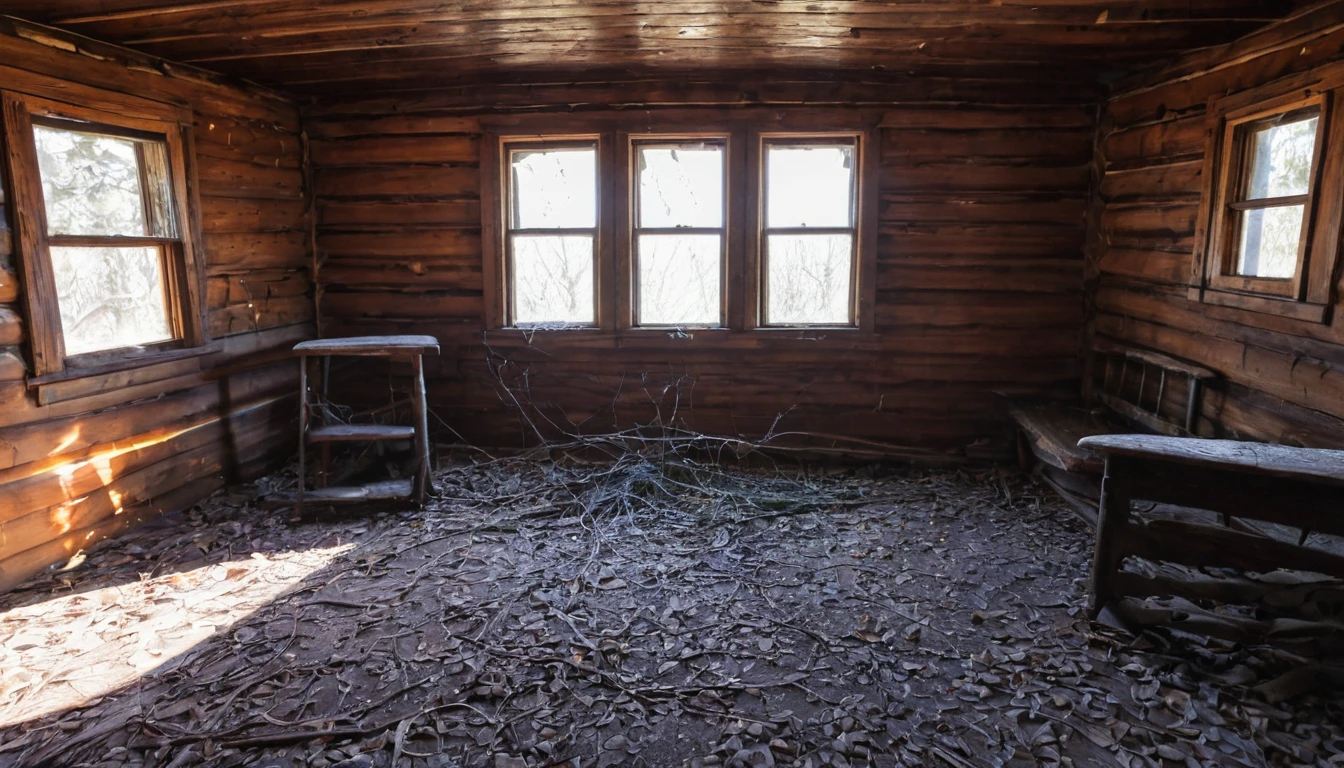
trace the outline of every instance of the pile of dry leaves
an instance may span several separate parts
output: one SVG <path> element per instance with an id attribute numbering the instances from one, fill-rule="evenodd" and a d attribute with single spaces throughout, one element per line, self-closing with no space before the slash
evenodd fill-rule
<path id="1" fill-rule="evenodd" d="M 4 664 L 0 765 L 414 766 L 1011 766 L 1344 765 L 1344 694 L 1299 684 L 1254 690 L 1307 663 L 1287 653 L 1164 634 L 1135 637 L 1088 623 L 1082 614 L 1091 537 L 1044 489 L 1017 475 L 880 468 L 817 470 L 794 465 L 734 470 L 696 460 L 699 453 L 646 442 L 596 463 L 554 453 L 495 460 L 475 453 L 446 460 L 437 475 L 438 497 L 424 511 L 363 511 L 300 527 L 261 503 L 293 480 L 280 474 L 91 551 L 82 563 L 0 598 L 0 658 Z M 120 665 L 136 671 L 132 679 L 109 690 Z"/>

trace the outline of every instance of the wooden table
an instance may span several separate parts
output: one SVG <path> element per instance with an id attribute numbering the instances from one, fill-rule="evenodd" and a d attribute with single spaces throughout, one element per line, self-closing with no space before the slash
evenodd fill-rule
<path id="1" fill-rule="evenodd" d="M 1145 435 L 1103 435 L 1081 439 L 1080 446 L 1104 456 L 1105 466 L 1092 571 L 1092 615 L 1096 615 L 1108 602 L 1147 591 L 1139 575 L 1119 571 L 1124 559 L 1132 556 L 1195 567 L 1216 566 L 1263 572 L 1284 568 L 1316 572 L 1344 578 L 1344 557 L 1319 549 L 1229 528 L 1175 520 L 1137 521 L 1131 514 L 1131 501 L 1142 500 L 1208 510 L 1224 515 L 1292 526 L 1308 531 L 1344 535 L 1344 451 L 1296 448 L 1269 444 Z"/>

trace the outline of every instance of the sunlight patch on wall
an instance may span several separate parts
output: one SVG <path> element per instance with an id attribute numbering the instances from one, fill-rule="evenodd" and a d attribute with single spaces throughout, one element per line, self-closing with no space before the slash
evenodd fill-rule
<path id="1" fill-rule="evenodd" d="M 110 443 L 108 448 L 78 460 L 64 462 L 54 467 L 53 471 L 60 480 L 62 490 L 68 496 L 84 495 L 88 490 L 80 487 L 88 481 L 83 479 L 83 471 L 92 471 L 102 483 L 101 488 L 111 484 L 117 477 L 116 468 L 112 465 L 112 461 L 126 454 L 152 447 L 176 438 L 198 427 L 198 425 L 188 428 L 133 438 L 128 441 L 121 441 Z M 78 430 L 67 436 L 65 446 L 78 438 Z"/>
<path id="2" fill-rule="evenodd" d="M 62 454 L 67 450 L 80 438 L 81 432 L 80 428 L 76 426 L 64 437 L 62 441 L 49 455 L 54 456 Z"/>

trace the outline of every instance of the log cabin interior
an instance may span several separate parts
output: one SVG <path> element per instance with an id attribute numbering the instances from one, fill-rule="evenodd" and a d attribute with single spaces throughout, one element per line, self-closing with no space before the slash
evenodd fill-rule
<path id="1" fill-rule="evenodd" d="M 1344 766 L 1344 7 L 1340 0 L 0 0 L 0 766 L 490 766 Z"/>

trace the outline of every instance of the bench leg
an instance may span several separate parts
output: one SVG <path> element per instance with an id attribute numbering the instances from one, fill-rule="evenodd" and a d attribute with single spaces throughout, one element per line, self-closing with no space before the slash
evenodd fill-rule
<path id="1" fill-rule="evenodd" d="M 1096 618 L 1106 604 L 1117 597 L 1113 587 L 1112 580 L 1124 556 L 1121 540 L 1130 517 L 1130 482 L 1124 467 L 1124 461 L 1108 456 L 1103 478 L 1093 559 L 1089 613 L 1092 618 Z"/>

